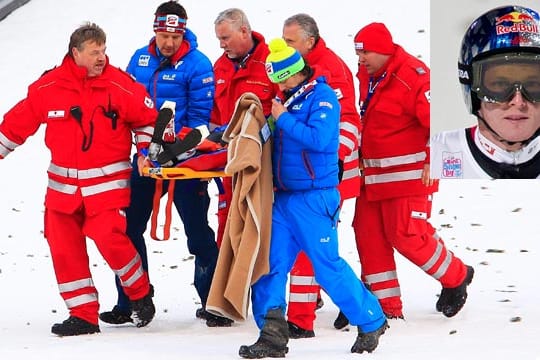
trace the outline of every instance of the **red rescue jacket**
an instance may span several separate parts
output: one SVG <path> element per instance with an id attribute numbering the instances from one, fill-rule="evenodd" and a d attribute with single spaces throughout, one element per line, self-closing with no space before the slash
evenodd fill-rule
<path id="1" fill-rule="evenodd" d="M 356 107 L 356 101 L 355 90 L 352 73 L 343 60 L 328 47 L 323 39 L 319 37 L 319 40 L 315 46 L 305 57 L 308 64 L 313 67 L 319 67 L 325 71 L 327 82 L 335 91 L 340 103 L 341 108 L 340 115 L 340 134 L 339 157 L 344 163 L 344 169 L 342 180 L 338 187 L 342 200 L 357 197 L 360 192 L 361 179 L 359 171 L 358 140 L 361 129 L 360 117 Z"/>
<path id="2" fill-rule="evenodd" d="M 252 92 L 260 99 L 263 105 L 263 112 L 267 117 L 271 112 L 271 101 L 279 91 L 277 86 L 270 81 L 266 73 L 265 64 L 266 58 L 269 53 L 268 47 L 263 36 L 252 30 L 252 36 L 256 43 L 255 47 L 252 51 L 247 59 L 240 64 L 233 61 L 224 53 L 218 59 L 214 65 L 215 90 L 214 105 L 211 116 L 211 129 L 228 124 L 234 111 L 236 101 L 240 96 L 246 92 Z"/>
<path id="3" fill-rule="evenodd" d="M 385 66 L 385 75 L 376 86 L 373 94 L 362 117 L 363 127 L 361 151 L 364 169 L 366 191 L 368 200 L 378 200 L 404 196 L 430 194 L 436 190 L 438 183 L 428 188 L 420 182 L 424 165 L 429 163 L 429 154 L 428 143 L 430 131 L 430 70 L 423 62 L 404 51 L 402 47 L 395 45 L 395 50 Z M 360 66 L 357 75 L 360 82 L 360 96 L 361 104 L 366 101 L 370 79 L 365 67 Z"/>
<path id="4" fill-rule="evenodd" d="M 85 68 L 77 66 L 71 56 L 66 56 L 61 65 L 47 72 L 29 87 L 27 97 L 7 112 L 0 127 L 0 139 L 4 139 L 11 151 L 36 132 L 41 124 L 46 124 L 45 142 L 51 153 L 51 163 L 48 170 L 49 179 L 45 203 L 46 207 L 66 213 L 71 213 L 83 206 L 90 215 L 103 209 L 128 207 L 129 201 L 129 179 L 131 171 L 130 159 L 133 131 L 138 149 L 148 146 L 157 114 L 152 101 L 148 96 L 144 87 L 136 82 L 126 72 L 107 64 L 101 76 L 89 78 Z"/>

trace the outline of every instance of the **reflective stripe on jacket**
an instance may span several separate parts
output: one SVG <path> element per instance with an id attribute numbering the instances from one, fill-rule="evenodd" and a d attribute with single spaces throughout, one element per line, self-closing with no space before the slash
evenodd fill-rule
<path id="1" fill-rule="evenodd" d="M 425 164 L 429 163 L 428 146 L 430 131 L 430 105 L 429 101 L 430 81 L 430 70 L 424 63 L 406 52 L 396 44 L 394 53 L 389 59 L 383 70 L 386 74 L 376 87 L 363 116 L 363 126 L 361 152 L 363 159 L 366 190 L 368 200 L 378 200 L 404 196 L 429 194 L 436 190 L 437 182 L 428 188 L 420 181 Z M 370 79 L 364 66 L 360 66 L 357 75 L 360 82 L 360 102 L 366 101 Z"/>

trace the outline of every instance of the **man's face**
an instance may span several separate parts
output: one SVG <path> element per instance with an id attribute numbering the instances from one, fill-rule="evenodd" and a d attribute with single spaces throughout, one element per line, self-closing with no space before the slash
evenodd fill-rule
<path id="1" fill-rule="evenodd" d="M 156 45 L 159 49 L 160 53 L 166 57 L 169 57 L 175 54 L 180 47 L 183 40 L 183 34 L 179 33 L 176 33 L 159 31 L 155 33 Z"/>
<path id="2" fill-rule="evenodd" d="M 311 50 L 314 45 L 314 37 L 307 37 L 306 39 L 304 32 L 298 24 L 292 24 L 288 26 L 284 26 L 283 30 L 282 37 L 288 45 L 294 48 L 303 56 L 305 56 Z"/>
<path id="3" fill-rule="evenodd" d="M 358 63 L 362 66 L 365 66 L 367 71 L 369 75 L 372 75 L 382 68 L 390 56 L 385 54 L 380 54 L 372 51 L 362 50 L 356 50 L 356 55 L 357 53 L 359 59 Z"/>
<path id="4" fill-rule="evenodd" d="M 533 135 L 540 126 L 540 103 L 532 103 L 524 99 L 523 95 L 518 90 L 511 100 L 505 103 L 495 103 L 481 102 L 479 113 L 494 131 L 507 141 L 515 141 L 517 142 L 526 140 Z M 481 132 L 491 140 L 500 145 L 508 150 L 517 150 L 521 145 L 510 147 L 508 145 L 502 144 L 497 140 L 491 132 L 485 130 Z"/>
<path id="5" fill-rule="evenodd" d="M 89 40 L 82 43 L 81 50 L 74 48 L 72 52 L 75 63 L 79 66 L 87 68 L 87 77 L 93 77 L 101 75 L 106 64 L 106 45 L 104 44 L 99 45 L 92 40 Z"/>
<path id="6" fill-rule="evenodd" d="M 215 25 L 215 33 L 220 44 L 220 48 L 222 48 L 229 58 L 234 59 L 244 57 L 250 49 L 251 43 L 250 35 L 244 25 L 237 29 L 229 21 L 223 21 L 220 23 Z"/>
<path id="7" fill-rule="evenodd" d="M 540 127 L 540 103 L 534 103 L 530 101 L 521 93 L 528 90 L 532 93 L 538 94 L 540 90 L 540 74 L 538 65 L 534 65 L 520 64 L 520 66 L 503 64 L 488 68 L 483 74 L 483 88 L 488 92 L 494 94 L 499 94 L 508 93 L 507 89 L 512 89 L 513 94 L 509 100 L 504 102 L 491 102 L 481 101 L 479 113 L 492 128 L 496 132 L 504 139 L 508 141 L 524 141 L 533 135 Z M 511 84 L 522 84 L 523 90 L 515 90 Z M 486 136 L 498 143 L 487 131 L 482 131 Z M 507 146 L 502 146 L 510 150 L 515 150 Z"/>

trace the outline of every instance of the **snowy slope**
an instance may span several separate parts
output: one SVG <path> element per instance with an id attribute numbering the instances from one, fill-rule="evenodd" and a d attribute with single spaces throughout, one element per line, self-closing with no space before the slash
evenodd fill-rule
<path id="1" fill-rule="evenodd" d="M 439 284 L 398 256 L 406 320 L 390 321 L 391 329 L 382 337 L 380 347 L 371 355 L 357 355 L 348 353 L 357 331 L 341 332 L 331 327 L 338 310 L 326 296 L 326 304 L 318 313 L 315 339 L 290 340 L 289 359 L 335 359 L 367 357 L 374 359 L 497 359 L 540 359 L 537 335 L 540 331 L 540 293 L 536 279 L 540 247 L 536 230 L 540 185 L 535 181 L 455 181 L 442 183 L 433 206 L 433 221 L 449 248 L 477 270 L 467 305 L 455 318 L 446 319 L 433 309 L 440 289 Z M 43 132 L 39 132 L 1 163 L 0 251 L 0 359 L 109 359 L 117 356 L 132 359 L 237 359 L 238 346 L 256 341 L 257 331 L 251 318 L 230 328 L 212 329 L 193 316 L 199 304 L 192 284 L 193 261 L 187 250 L 181 223 L 175 217 L 172 240 L 166 242 L 148 241 L 152 281 L 156 288 L 155 302 L 158 310 L 155 320 L 146 328 L 118 327 L 101 324 L 101 334 L 60 339 L 50 334 L 50 326 L 67 318 L 67 312 L 58 292 L 46 242 L 42 235 L 43 200 L 49 154 L 43 144 Z M 0 64 L 0 115 L 25 96 L 26 87 L 46 69 L 58 63 L 66 51 L 69 35 L 82 21 L 89 20 L 99 23 L 108 34 L 108 51 L 112 64 L 124 67 L 133 51 L 149 40 L 154 10 L 161 1 L 135 0 L 33 0 L 0 23 L 0 43 L 3 49 Z M 425 0 L 398 1 L 354 2 L 337 0 L 333 3 L 303 0 L 288 2 L 281 0 L 265 3 L 245 0 L 201 1 L 182 1 L 189 14 L 188 26 L 198 34 L 201 49 L 214 61 L 221 52 L 213 32 L 213 21 L 220 10 L 234 5 L 246 11 L 254 29 L 263 33 L 269 39 L 280 35 L 283 19 L 297 12 L 308 12 L 318 20 L 323 36 L 331 47 L 356 71 L 352 37 L 360 27 L 372 21 L 386 22 L 396 41 L 429 64 L 429 2 Z M 92 270 L 103 310 L 111 309 L 116 297 L 112 273 L 90 241 L 89 248 Z M 342 213 L 341 252 L 359 274 L 360 270 L 351 225 L 354 203 L 347 200 Z M 210 217 L 212 225 L 216 226 L 214 197 Z M 491 8 L 489 1 L 479 1 Z"/>

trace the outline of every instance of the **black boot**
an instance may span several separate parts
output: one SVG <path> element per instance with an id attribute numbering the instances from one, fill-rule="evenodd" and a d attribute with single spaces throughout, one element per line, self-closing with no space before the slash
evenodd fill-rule
<path id="1" fill-rule="evenodd" d="M 163 146 L 163 151 L 158 155 L 157 160 L 163 167 L 171 167 L 175 165 L 178 161 L 183 159 L 181 155 L 196 147 L 201 141 L 203 135 L 199 129 L 195 128 L 185 135 L 183 139 L 176 138 L 174 143 L 170 144 L 164 143 Z"/>
<path id="2" fill-rule="evenodd" d="M 340 330 L 344 328 L 349 324 L 349 320 L 348 319 L 342 311 L 340 311 L 338 315 L 333 324 L 336 329 Z"/>
<path id="3" fill-rule="evenodd" d="M 208 312 L 202 307 L 201 307 L 196 310 L 196 318 L 202 319 L 206 320 Z"/>
<path id="4" fill-rule="evenodd" d="M 436 310 L 443 313 L 447 317 L 453 317 L 461 310 L 465 303 L 467 298 L 467 287 L 472 281 L 474 274 L 474 268 L 471 266 L 467 266 L 467 273 L 465 278 L 463 282 L 458 286 L 454 288 L 443 288 L 441 292 L 440 296 L 436 304 Z"/>
<path id="5" fill-rule="evenodd" d="M 110 324 L 119 325 L 129 323 L 133 323 L 133 320 L 131 316 L 132 312 L 131 309 L 122 309 L 116 304 L 111 311 L 103 312 L 99 314 L 99 319 L 104 322 Z M 154 288 L 152 284 L 150 284 L 150 289 L 149 293 L 152 298 L 154 295 Z"/>
<path id="6" fill-rule="evenodd" d="M 59 336 L 71 336 L 87 334 L 99 333 L 100 331 L 99 326 L 88 322 L 82 319 L 72 316 L 61 323 L 57 323 L 52 326 L 51 332 Z"/>
<path id="7" fill-rule="evenodd" d="M 283 358 L 288 351 L 287 345 L 289 337 L 288 330 L 288 326 L 281 309 L 273 309 L 268 311 L 265 317 L 265 324 L 261 331 L 259 338 L 253 345 L 242 345 L 239 350 L 239 355 L 244 358 L 253 359 L 257 359 L 266 357 L 279 358 Z"/>
<path id="8" fill-rule="evenodd" d="M 386 329 L 389 328 L 387 321 L 385 320 L 381 327 L 371 332 L 365 333 L 358 326 L 358 335 L 355 342 L 352 347 L 351 350 L 352 353 L 362 353 L 366 350 L 369 354 L 374 351 L 378 345 L 380 336 L 385 333 Z"/>
<path id="9" fill-rule="evenodd" d="M 149 324 L 152 320 L 155 314 L 155 307 L 152 300 L 152 292 L 149 292 L 146 296 L 142 298 L 137 300 L 131 301 L 132 311 L 132 317 L 134 324 L 138 327 L 143 327 Z"/>
<path id="10" fill-rule="evenodd" d="M 99 319 L 105 323 L 118 325 L 128 323 L 133 323 L 133 319 L 131 317 L 131 312 L 126 312 L 122 310 L 117 306 L 115 305 L 111 311 L 103 312 L 99 314 Z"/>
<path id="11" fill-rule="evenodd" d="M 228 318 L 216 315 L 213 314 L 207 311 L 202 307 L 196 310 L 196 317 L 201 319 L 206 320 L 206 325 L 209 327 L 231 327 L 234 322 L 234 321 Z"/>
<path id="12" fill-rule="evenodd" d="M 209 327 L 231 327 L 234 321 L 228 318 L 220 316 L 215 315 L 211 313 L 207 312 L 206 325 Z"/>
<path id="13" fill-rule="evenodd" d="M 311 338 L 315 337 L 315 334 L 313 330 L 308 330 L 304 329 L 293 323 L 289 321 L 288 322 L 289 338 L 294 339 L 307 338 Z"/>

